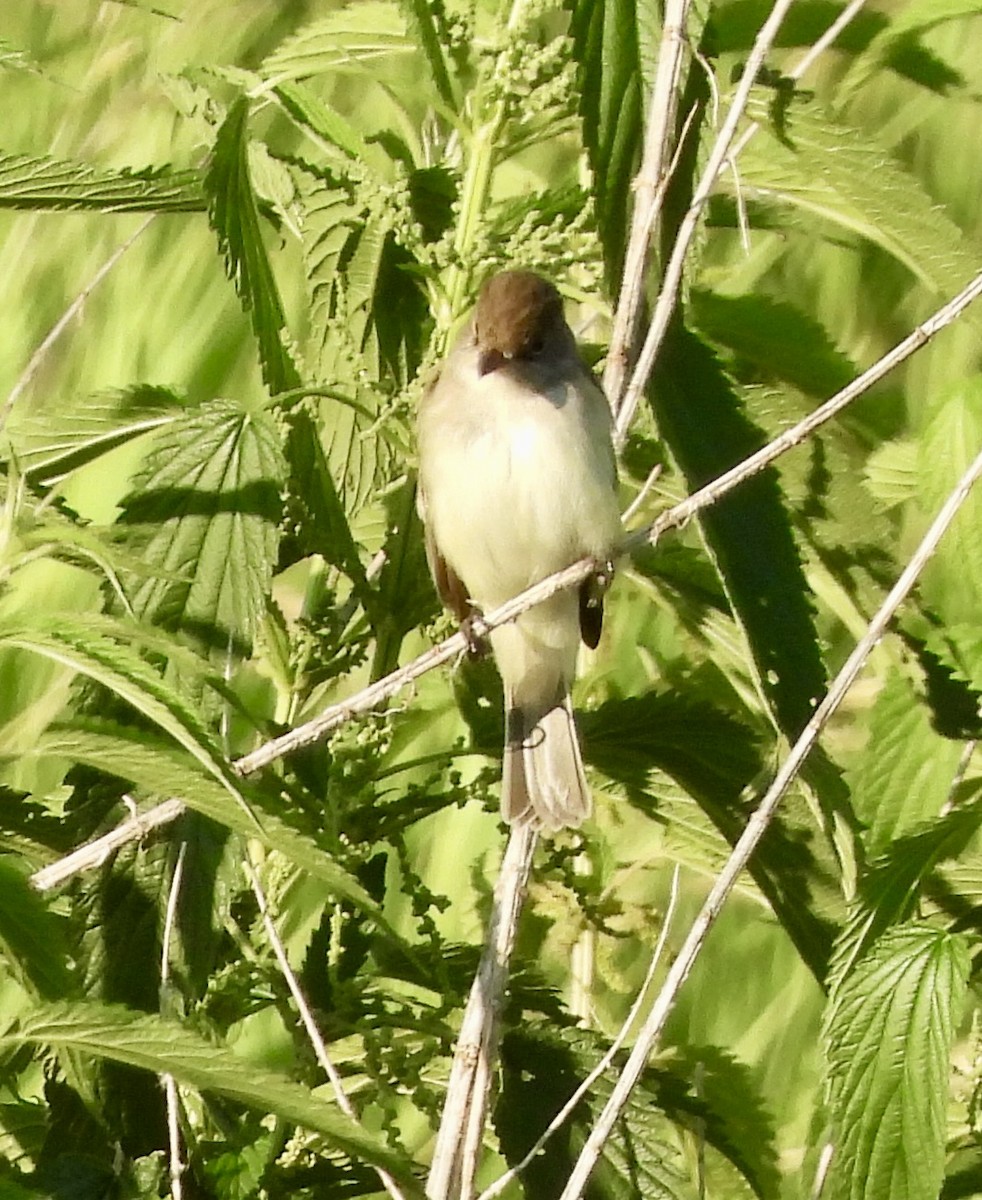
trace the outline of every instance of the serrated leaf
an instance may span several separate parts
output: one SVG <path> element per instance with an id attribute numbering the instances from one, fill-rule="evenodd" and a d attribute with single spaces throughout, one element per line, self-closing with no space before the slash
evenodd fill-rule
<path id="1" fill-rule="evenodd" d="M 67 947 L 61 924 L 30 886 L 23 873 L 9 859 L 1 858 L 0 863 L 0 955 L 7 970 L 34 996 L 46 1000 L 63 999 L 70 990 Z"/>
<path id="2" fill-rule="evenodd" d="M 918 445 L 912 438 L 886 442 L 875 450 L 868 459 L 864 471 L 864 481 L 870 492 L 886 509 L 916 498 L 918 488 Z"/>
<path id="3" fill-rule="evenodd" d="M 909 0 L 904 6 L 895 12 L 890 10 L 888 23 L 872 40 L 866 50 L 854 63 L 842 82 L 840 102 L 852 95 L 883 65 L 891 65 L 903 59 L 903 52 L 913 50 L 925 53 L 916 40 L 918 36 L 945 22 L 979 15 L 976 0 Z M 911 78 L 923 83 L 916 73 L 911 73 Z"/>
<path id="4" fill-rule="evenodd" d="M 868 744 L 855 769 L 847 774 L 858 817 L 870 827 L 864 838 L 869 854 L 877 855 L 896 837 L 908 832 L 921 823 L 937 816 L 950 796 L 950 790 L 962 749 L 958 742 L 941 737 L 931 726 L 928 713 L 907 676 L 898 670 L 893 670 L 877 698 L 870 716 Z"/>
<path id="5" fill-rule="evenodd" d="M 713 10 L 713 34 L 716 53 L 747 53 L 772 7 L 764 0 L 735 0 Z M 811 47 L 842 13 L 845 5 L 831 0 L 796 0 L 782 22 L 774 43 L 776 48 Z M 965 82 L 960 74 L 917 42 L 911 41 L 902 46 L 903 53 L 889 54 L 883 65 L 905 78 L 940 92 Z M 854 56 L 861 56 L 877 38 L 890 28 L 890 16 L 883 12 L 866 9 L 854 15 L 835 40 L 835 49 Z M 841 84 L 836 95 L 841 100 Z"/>
<path id="6" fill-rule="evenodd" d="M 841 984 L 832 999 L 825 1034 L 829 1079 L 829 1107 L 833 1122 L 834 1155 L 824 1194 L 833 1200 L 936 1200 L 944 1175 L 948 1086 L 953 1032 L 961 1011 L 971 962 L 964 939 L 918 923 L 887 932 Z"/>
<path id="7" fill-rule="evenodd" d="M 48 210 L 73 210 L 107 212 L 201 212 L 206 208 L 201 174 L 196 171 L 173 171 L 166 167 L 113 171 L 98 170 L 86 164 L 49 158 L 0 153 L 0 208 L 41 211 Z"/>
<path id="8" fill-rule="evenodd" d="M 970 843 L 982 823 L 982 804 L 977 802 L 960 806 L 943 817 L 897 839 L 869 864 L 860 881 L 857 896 L 846 925 L 837 941 L 830 976 L 833 989 L 887 929 L 910 917 L 926 880 L 940 863 L 957 859 Z"/>
<path id="9" fill-rule="evenodd" d="M 204 180 L 210 222 L 216 233 L 228 274 L 235 286 L 244 310 L 249 314 L 258 345 L 264 380 L 272 395 L 299 386 L 299 376 L 284 342 L 286 319 L 260 230 L 258 203 L 250 176 L 248 145 L 249 99 L 241 96 L 231 107 L 217 135 L 212 157 Z"/>
<path id="10" fill-rule="evenodd" d="M 694 1047 L 685 1052 L 670 1052 L 644 1073 L 608 1143 L 587 1194 L 593 1197 L 674 1197 L 689 1196 L 690 1183 L 678 1132 L 697 1129 L 700 1140 L 728 1160 L 758 1197 L 773 1197 L 779 1193 L 772 1129 L 746 1070 L 714 1048 Z M 507 1034 L 503 1046 L 504 1085 L 494 1120 L 509 1164 L 522 1157 L 608 1047 L 601 1037 L 590 1031 L 526 1025 Z M 579 1147 L 611 1090 L 612 1069 L 597 1081 L 561 1131 L 552 1137 L 544 1150 L 522 1174 L 530 1195 L 549 1196 L 560 1191 Z"/>
<path id="11" fill-rule="evenodd" d="M 33 653 L 75 671 L 100 684 L 129 704 L 183 747 L 233 798 L 248 813 L 249 809 L 227 763 L 212 743 L 210 736 L 194 711 L 123 639 L 128 631 L 124 624 L 93 616 L 86 618 L 58 614 L 35 616 L 30 625 L 16 625 L 12 619 L 0 622 L 0 644 Z"/>
<path id="12" fill-rule="evenodd" d="M 142 384 L 117 392 L 95 396 L 72 405 L 68 412 L 54 406 L 42 412 L 16 412 L 10 426 L 11 443 L 23 474 L 45 486 L 50 486 L 109 452 L 168 423 L 183 406 L 183 400 L 168 388 Z"/>
<path id="13" fill-rule="evenodd" d="M 982 379 L 971 378 L 940 398 L 919 441 L 919 481 L 923 507 L 932 516 L 940 508 L 982 447 Z M 948 624 L 977 621 L 978 599 L 982 591 L 982 491 L 977 486 L 965 500 L 936 552 L 925 568 L 919 586 L 928 605 Z"/>
<path id="14" fill-rule="evenodd" d="M 930 633 L 926 641 L 926 648 L 932 652 L 976 693 L 982 694 L 982 633 L 977 624 L 963 623 L 950 625 Z"/>
<path id="15" fill-rule="evenodd" d="M 835 393 L 852 381 L 856 373 L 853 364 L 837 350 L 822 326 L 791 304 L 756 295 L 727 296 L 701 289 L 691 292 L 690 302 L 693 319 L 700 331 L 712 341 L 729 349 L 740 361 L 752 364 L 756 378 L 783 380 L 810 396 L 823 399 Z"/>
<path id="16" fill-rule="evenodd" d="M 952 220 L 932 200 L 918 180 L 872 140 L 869 133 L 856 130 L 824 109 L 819 103 L 798 93 L 781 110 L 780 129 L 772 120 L 772 95 L 757 91 L 748 106 L 748 115 L 762 126 L 740 156 L 740 187 L 799 209 L 872 242 L 903 265 L 934 292 L 947 296 L 957 292 L 977 270 L 977 254 Z M 732 189 L 731 175 L 720 181 L 723 189 Z"/>
<path id="17" fill-rule="evenodd" d="M 279 82 L 347 71 L 365 71 L 373 61 L 391 56 L 417 53 L 417 46 L 408 33 L 405 20 L 396 4 L 378 0 L 358 0 L 310 23 L 286 40 L 265 60 L 260 69 L 264 79 Z"/>
<path id="18" fill-rule="evenodd" d="M 346 158 L 361 160 L 368 156 L 368 148 L 361 135 L 344 117 L 328 106 L 314 93 L 302 84 L 284 82 L 275 88 L 276 93 L 293 119 L 310 130 L 318 137 L 341 150 Z"/>
<path id="19" fill-rule="evenodd" d="M 145 464 L 122 503 L 121 525 L 149 534 L 141 548 L 145 563 L 162 568 L 160 577 L 144 581 L 134 592 L 131 603 L 138 615 L 194 636 L 221 662 L 230 654 L 247 655 L 262 619 L 277 554 L 282 507 L 280 494 L 287 473 L 277 431 L 270 417 L 262 412 L 249 413 L 230 401 L 213 401 L 173 422 L 160 433 Z"/>
<path id="20" fill-rule="evenodd" d="M 441 41 L 444 31 L 438 18 L 443 16 L 443 5 L 432 0 L 401 0 L 400 6 L 406 15 L 407 22 L 415 35 L 414 39 L 422 50 L 430 70 L 430 74 L 437 92 L 448 109 L 453 109 L 455 100 Z"/>
<path id="21" fill-rule="evenodd" d="M 321 1133 L 330 1143 L 354 1159 L 381 1167 L 393 1174 L 413 1196 L 423 1196 L 406 1161 L 331 1104 L 319 1098 L 286 1077 L 244 1061 L 226 1047 L 206 1040 L 177 1023 L 155 1016 L 131 1012 L 118 1006 L 89 1004 L 39 1006 L 20 1020 L 17 1028 L 0 1038 L 0 1046 L 49 1045 L 58 1049 L 76 1051 L 159 1074 L 169 1074 L 186 1086 L 217 1093 L 262 1113 L 273 1113 L 286 1121 Z"/>
<path id="22" fill-rule="evenodd" d="M 51 728 L 41 735 L 27 753 L 63 757 L 130 781 L 148 794 L 174 796 L 196 811 L 243 835 L 257 839 L 279 852 L 364 913 L 384 924 L 379 908 L 361 885 L 308 835 L 289 825 L 278 812 L 278 805 L 267 798 L 262 791 L 240 781 L 239 786 L 259 820 L 258 826 L 241 805 L 230 803 L 227 791 L 179 748 L 139 732 L 105 722 L 78 722 Z"/>
<path id="23" fill-rule="evenodd" d="M 627 237 L 632 182 L 636 170 L 643 123 L 643 93 L 642 60 L 651 61 L 650 43 L 656 41 L 658 25 L 654 21 L 643 27 L 639 23 L 638 6 L 631 0 L 568 0 L 574 56 L 578 67 L 579 103 L 587 152 L 593 176 L 593 190 L 598 226 L 602 237 L 608 284 L 613 292 L 620 278 Z"/>
<path id="24" fill-rule="evenodd" d="M 759 474 L 705 512 L 700 520 L 733 612 L 745 634 L 763 691 L 781 729 L 793 741 L 810 719 L 814 704 L 825 691 L 825 674 L 819 650 L 810 593 L 776 474 L 770 470 Z M 658 427 L 692 490 L 697 489 L 759 448 L 766 441 L 746 416 L 711 350 L 677 322 L 667 337 L 653 375 L 650 391 Z"/>
<path id="25" fill-rule="evenodd" d="M 731 846 L 741 834 L 747 815 L 740 796 L 763 769 L 756 735 L 729 714 L 711 705 L 690 701 L 678 695 L 650 693 L 642 697 L 610 701 L 580 719 L 586 761 L 614 779 L 626 784 L 631 803 L 661 820 L 662 787 L 656 773 L 661 771 L 680 784 Z M 820 980 L 824 977 L 832 944 L 832 931 L 817 911 L 816 897 L 827 889 L 824 847 L 814 833 L 814 822 L 808 814 L 789 820 L 794 805 L 787 803 L 784 814 L 773 822 L 748 867 L 754 882 L 773 907 L 805 962 Z M 667 796 L 677 823 L 685 821 L 698 831 L 701 823 L 685 817 L 685 804 L 677 797 Z"/>

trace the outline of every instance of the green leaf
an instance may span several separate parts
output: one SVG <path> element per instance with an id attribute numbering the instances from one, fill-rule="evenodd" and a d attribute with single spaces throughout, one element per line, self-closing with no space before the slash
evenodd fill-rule
<path id="1" fill-rule="evenodd" d="M 858 817 L 870 827 L 864 839 L 869 853 L 876 856 L 894 840 L 923 822 L 939 815 L 945 802 L 950 799 L 950 790 L 962 749 L 958 742 L 941 737 L 931 726 L 928 712 L 905 673 L 894 669 L 877 697 L 870 717 L 868 743 L 855 768 L 847 774 Z"/>
<path id="2" fill-rule="evenodd" d="M 446 35 L 445 24 L 440 18 L 444 17 L 443 4 L 438 0 L 401 0 L 400 5 L 406 16 L 407 22 L 414 35 L 414 39 L 422 50 L 428 64 L 431 77 L 438 93 L 445 106 L 452 111 L 455 106 L 455 99 L 441 40 Z"/>
<path id="3" fill-rule="evenodd" d="M 684 1052 L 671 1052 L 644 1073 L 608 1143 L 587 1193 L 592 1198 L 657 1197 L 673 1198 L 689 1195 L 689 1171 L 679 1148 L 679 1131 L 696 1131 L 701 1142 L 731 1164 L 759 1197 L 777 1197 L 778 1185 L 773 1131 L 746 1070 L 714 1048 L 694 1047 Z M 512 1164 L 524 1156 L 608 1047 L 603 1038 L 587 1030 L 559 1029 L 527 1024 L 506 1034 L 502 1049 L 504 1083 L 494 1119 L 506 1160 Z M 592 1088 L 567 1122 L 523 1173 L 529 1196 L 557 1195 L 569 1173 L 578 1149 L 611 1090 L 612 1067 Z"/>
<path id="4" fill-rule="evenodd" d="M 708 509 L 700 519 L 705 538 L 713 555 L 734 614 L 746 636 L 762 689 L 779 725 L 789 739 L 794 740 L 810 719 L 815 703 L 825 691 L 825 673 L 820 656 L 809 589 L 775 472 L 767 469 Z M 676 322 L 666 339 L 649 388 L 658 427 L 693 491 L 757 450 L 765 440 L 746 416 L 712 352 L 696 337 Z"/>
<path id="5" fill-rule="evenodd" d="M 971 963 L 964 939 L 918 923 L 889 931 L 845 979 L 832 998 L 825 1032 L 834 1154 L 824 1194 L 831 1200 L 936 1200 L 944 1175 L 949 1072 L 953 1035 L 961 1010 Z"/>
<path id="6" fill-rule="evenodd" d="M 864 469 L 865 483 L 869 491 L 883 507 L 890 508 L 914 499 L 917 495 L 918 473 L 918 446 L 912 439 L 900 439 L 884 443 L 869 456 Z"/>
<path id="7" fill-rule="evenodd" d="M 86 164 L 42 157 L 0 153 L 0 208 L 41 211 L 48 210 L 73 210 L 107 212 L 201 212 L 206 208 L 201 174 L 196 171 L 173 171 L 166 167 L 113 171 L 98 170 Z"/>
<path id="8" fill-rule="evenodd" d="M 28 477 L 47 487 L 60 482 L 68 475 L 127 443 L 167 424 L 183 406 L 183 400 L 169 389 L 141 383 L 121 391 L 96 396 L 74 403 L 68 410 L 52 406 L 39 413 L 15 411 L 10 430 L 10 438 L 21 469 Z"/>
<path id="9" fill-rule="evenodd" d="M 0 955 L 5 967 L 31 995 L 46 1000 L 64 999 L 71 989 L 67 949 L 61 922 L 50 912 L 26 879 L 9 858 L 0 858 Z"/>
<path id="10" fill-rule="evenodd" d="M 249 813 L 248 807 L 229 767 L 196 714 L 178 694 L 123 640 L 130 631 L 131 640 L 138 640 L 139 631 L 124 624 L 93 616 L 86 618 L 59 614 L 36 616 L 30 625 L 18 625 L 11 618 L 0 622 L 0 644 L 33 653 L 77 672 L 103 686 L 129 704 L 178 743 Z"/>
<path id="11" fill-rule="evenodd" d="M 667 819 L 662 810 L 664 788 L 656 772 L 663 772 L 680 784 L 731 846 L 741 834 L 748 814 L 740 798 L 764 769 L 757 738 L 752 731 L 723 710 L 673 694 L 648 694 L 642 697 L 610 701 L 582 715 L 583 749 L 588 763 L 627 786 L 630 801 L 657 820 Z M 816 901 L 828 888 L 825 846 L 814 834 L 814 821 L 809 813 L 798 814 L 788 802 L 782 815 L 772 823 L 749 866 L 750 875 L 774 909 L 805 962 L 820 980 L 824 977 L 832 946 L 832 930 L 819 913 L 822 906 Z M 664 800 L 682 819 L 684 808 L 679 799 L 665 795 Z"/>
<path id="12" fill-rule="evenodd" d="M 909 57 L 911 51 L 924 53 L 917 40 L 920 35 L 946 22 L 978 17 L 978 5 L 972 0 L 909 0 L 904 6 L 896 11 L 890 11 L 888 22 L 852 66 L 842 83 L 841 103 L 852 95 L 873 77 L 882 65 L 893 65 Z M 916 81 L 924 83 L 924 78 L 912 73 Z"/>
<path id="13" fill-rule="evenodd" d="M 932 517 L 945 501 L 982 446 L 982 380 L 976 377 L 964 381 L 943 395 L 935 405 L 919 441 L 919 481 L 923 507 Z M 982 590 L 982 489 L 975 487 L 963 504 L 936 552 L 925 568 L 919 586 L 926 603 L 948 624 L 977 622 L 978 598 Z"/>
<path id="14" fill-rule="evenodd" d="M 378 0 L 361 0 L 344 6 L 303 27 L 293 36 L 285 40 L 262 64 L 261 73 L 264 78 L 276 82 L 347 72 L 368 73 L 376 61 L 394 56 L 418 53 L 415 39 L 409 35 L 405 21 L 396 4 Z"/>
<path id="15" fill-rule="evenodd" d="M 714 7 L 712 17 L 714 46 L 718 54 L 746 54 L 772 7 L 764 0 L 735 0 L 725 5 Z M 911 38 L 887 55 L 883 65 L 903 77 L 942 93 L 965 82 L 959 73 Z M 845 5 L 831 0 L 796 0 L 781 24 L 774 45 L 781 48 L 811 47 L 842 13 Z M 890 26 L 892 15 L 867 9 L 856 14 L 834 41 L 835 49 L 860 57 Z M 842 88 L 840 83 L 836 94 L 841 100 Z M 901 16 L 906 9 L 897 11 Z"/>
<path id="16" fill-rule="evenodd" d="M 736 356 L 737 362 L 751 364 L 756 378 L 786 381 L 809 396 L 822 399 L 832 395 L 851 382 L 856 373 L 853 364 L 837 350 L 821 325 L 790 304 L 757 295 L 726 296 L 706 290 L 692 290 L 690 301 L 693 319 L 700 332 L 717 345 L 725 346 Z"/>
<path id="17" fill-rule="evenodd" d="M 646 28 L 639 24 L 638 5 L 632 0 L 566 0 L 571 14 L 572 50 L 578 66 L 579 105 L 588 157 L 593 176 L 593 189 L 598 225 L 603 240 L 608 287 L 614 292 L 621 275 L 627 238 L 632 181 L 637 168 L 644 121 L 643 102 L 642 55 L 648 54 L 645 44 L 656 40 L 657 24 L 652 21 Z"/>
<path id="18" fill-rule="evenodd" d="M 280 494 L 287 473 L 277 430 L 268 413 L 246 411 L 228 400 L 211 401 L 170 424 L 160 435 L 124 502 L 120 522 L 140 535 L 142 555 L 148 566 L 161 568 L 161 576 L 143 581 L 131 599 L 137 615 L 195 636 L 220 663 L 230 655 L 247 656 L 262 619 L 277 554 L 282 507 Z"/>
<path id="19" fill-rule="evenodd" d="M 283 82 L 274 89 L 286 109 L 296 122 L 312 131 L 317 137 L 340 149 L 346 158 L 360 160 L 368 157 L 368 148 L 361 135 L 345 118 L 324 103 L 320 98 L 303 84 Z"/>
<path id="20" fill-rule="evenodd" d="M 957 859 L 961 856 L 982 825 L 982 804 L 977 802 L 960 806 L 946 815 L 894 840 L 868 867 L 860 880 L 857 897 L 845 928 L 837 941 L 831 973 L 833 984 L 844 977 L 886 930 L 910 917 L 920 897 L 924 883 L 940 863 Z"/>
<path id="21" fill-rule="evenodd" d="M 242 1060 L 226 1047 L 208 1041 L 175 1022 L 109 1005 L 74 1004 L 41 1006 L 21 1018 L 17 1028 L 0 1038 L 0 1046 L 40 1045 L 75 1051 L 159 1074 L 169 1074 L 186 1086 L 219 1094 L 262 1113 L 271 1113 L 290 1123 L 321 1133 L 329 1143 L 357 1161 L 367 1162 L 391 1172 L 413 1196 L 422 1196 L 408 1162 L 336 1108 L 285 1077 Z"/>
<path id="22" fill-rule="evenodd" d="M 906 170 L 866 133 L 846 125 L 817 102 L 797 93 L 781 111 L 780 129 L 771 117 L 772 94 L 756 93 L 751 99 L 747 114 L 762 125 L 740 157 L 740 185 L 752 197 L 758 192 L 772 202 L 784 203 L 871 242 L 907 268 L 931 291 L 948 296 L 958 291 L 977 270 L 977 256 L 958 227 L 931 199 L 917 177 Z M 732 175 L 723 178 L 722 187 L 732 189 Z"/>
<path id="23" fill-rule="evenodd" d="M 260 230 L 258 205 L 250 174 L 248 147 L 249 99 L 241 96 L 232 106 L 218 133 L 205 181 L 210 222 L 216 233 L 228 274 L 235 286 L 244 310 L 250 314 L 259 349 L 263 377 L 271 393 L 275 394 L 299 386 L 299 376 L 284 342 L 286 319 Z"/>
<path id="24" fill-rule="evenodd" d="M 378 906 L 360 884 L 324 850 L 318 846 L 312 834 L 303 832 L 282 819 L 282 802 L 245 782 L 237 782 L 251 809 L 260 817 L 258 825 L 240 804 L 229 803 L 228 792 L 180 748 L 142 733 L 107 722 L 89 722 L 53 727 L 41 735 L 27 753 L 62 757 L 129 781 L 148 794 L 178 797 L 190 808 L 247 837 L 255 838 L 283 855 L 386 928 Z"/>

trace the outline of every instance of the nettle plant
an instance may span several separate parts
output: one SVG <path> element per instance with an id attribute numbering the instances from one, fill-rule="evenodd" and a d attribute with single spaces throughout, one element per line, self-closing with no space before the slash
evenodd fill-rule
<path id="1" fill-rule="evenodd" d="M 973 956 L 978 952 L 982 538 L 979 322 L 980 22 L 977 5 L 918 0 L 883 11 L 817 0 L 652 5 L 645 0 L 295 4 L 276 14 L 230 0 L 183 15 L 148 5 L 25 6 L 0 57 L 11 143 L 0 152 L 5 304 L 0 647 L 0 1189 L 12 1196 L 474 1196 L 699 1196 L 956 1197 L 982 1189 Z M 414 496 L 413 410 L 484 279 L 503 265 L 533 268 L 554 280 L 616 412 L 627 538 L 599 651 L 584 664 L 575 694 L 597 808 L 592 822 L 548 842 L 501 829 L 497 816 L 502 697 L 492 664 L 467 660 L 427 575 Z"/>

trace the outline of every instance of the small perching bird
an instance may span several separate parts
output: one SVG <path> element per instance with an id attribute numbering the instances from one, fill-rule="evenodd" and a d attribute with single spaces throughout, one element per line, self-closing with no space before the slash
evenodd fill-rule
<path id="1" fill-rule="evenodd" d="M 604 565 L 613 557 L 621 531 L 609 406 L 579 354 L 555 286 L 530 271 L 514 270 L 497 273 L 483 286 L 473 317 L 445 361 L 440 376 L 421 404 L 418 419 L 420 475 L 419 508 L 426 527 L 428 561 L 440 596 L 462 622 L 477 608 L 488 612 L 545 577 L 588 555 Z M 503 819 L 551 831 L 579 825 L 592 810 L 570 700 L 580 638 L 594 648 L 601 637 L 602 605 L 588 581 L 578 592 L 565 590 L 490 633 L 492 645 L 504 686 L 506 735 L 501 804 Z"/>

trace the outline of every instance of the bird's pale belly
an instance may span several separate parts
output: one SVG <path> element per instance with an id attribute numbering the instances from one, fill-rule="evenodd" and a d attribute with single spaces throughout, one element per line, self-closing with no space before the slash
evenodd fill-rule
<path id="1" fill-rule="evenodd" d="M 483 431 L 463 442 L 450 471 L 444 462 L 438 512 L 432 512 L 438 542 L 448 562 L 462 579 L 472 599 L 484 607 L 494 607 L 535 582 L 583 556 L 608 554 L 617 532 L 618 519 L 606 465 L 592 453 L 583 431 L 568 421 L 563 422 L 513 419 L 506 425 Z"/>

